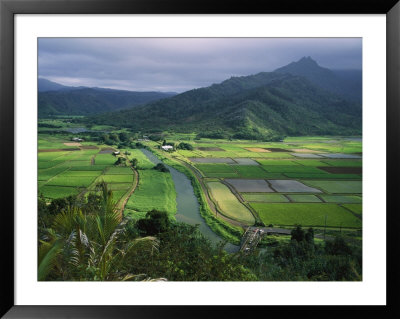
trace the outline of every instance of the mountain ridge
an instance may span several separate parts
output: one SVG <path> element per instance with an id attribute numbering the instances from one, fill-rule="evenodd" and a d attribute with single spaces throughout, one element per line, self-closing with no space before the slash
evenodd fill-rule
<path id="1" fill-rule="evenodd" d="M 89 115 L 119 110 L 140 105 L 157 100 L 170 97 L 177 94 L 173 92 L 141 92 L 94 87 L 92 88 L 82 86 L 78 87 L 73 87 L 65 86 L 39 77 L 38 84 L 38 113 L 39 117 L 45 117 L 57 115 Z"/>
<path id="2" fill-rule="evenodd" d="M 191 90 L 163 100 L 152 102 L 134 109 L 129 109 L 117 112 L 100 115 L 90 119 L 93 123 L 106 124 L 114 124 L 130 128 L 135 131 L 156 131 L 171 130 L 185 132 L 196 132 L 204 136 L 229 136 L 238 138 L 273 139 L 278 139 L 285 135 L 339 134 L 343 135 L 361 134 L 361 104 L 348 100 L 337 94 L 317 86 L 304 77 L 281 72 L 261 72 L 254 75 L 238 77 L 233 77 L 218 84 L 214 84 L 208 87 Z"/>

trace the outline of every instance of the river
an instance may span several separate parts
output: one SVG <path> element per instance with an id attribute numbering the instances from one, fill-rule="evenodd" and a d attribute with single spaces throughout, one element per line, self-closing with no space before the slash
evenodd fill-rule
<path id="1" fill-rule="evenodd" d="M 186 175 L 163 163 L 170 171 L 174 183 L 177 196 L 176 200 L 177 202 L 177 212 L 175 216 L 178 221 L 194 225 L 198 224 L 200 232 L 214 244 L 216 244 L 223 239 L 216 234 L 215 234 L 205 222 L 200 214 L 198 201 L 196 197 L 190 180 Z M 163 162 L 156 157 L 153 153 L 145 149 L 140 149 L 154 165 Z M 228 252 L 234 252 L 238 251 L 239 247 L 228 242 L 225 246 L 225 250 Z"/>

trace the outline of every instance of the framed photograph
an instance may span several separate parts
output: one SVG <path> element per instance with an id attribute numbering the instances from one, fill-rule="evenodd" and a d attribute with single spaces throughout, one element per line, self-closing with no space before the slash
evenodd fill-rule
<path id="1" fill-rule="evenodd" d="M 332 1 L 288 1 L 263 4 L 229 5 L 172 1 L 1 1 L 1 107 L 3 204 L 4 245 L 1 313 L 6 318 L 119 317 L 202 316 L 244 313 L 256 309 L 274 315 L 285 313 L 306 315 L 314 305 L 314 310 L 350 316 L 366 312 L 389 318 L 399 314 L 394 292 L 398 281 L 394 273 L 395 233 L 398 206 L 393 197 L 396 177 L 399 91 L 400 5 L 395 1 L 351 1 L 343 7 Z"/>

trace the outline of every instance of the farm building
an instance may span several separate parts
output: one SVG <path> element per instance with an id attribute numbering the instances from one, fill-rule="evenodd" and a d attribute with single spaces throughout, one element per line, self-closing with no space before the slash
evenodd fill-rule
<path id="1" fill-rule="evenodd" d="M 169 145 L 164 145 L 160 147 L 165 151 L 173 150 L 173 146 Z"/>
<path id="2" fill-rule="evenodd" d="M 120 153 L 120 151 L 116 151 L 112 153 L 115 155 L 119 155 Z"/>

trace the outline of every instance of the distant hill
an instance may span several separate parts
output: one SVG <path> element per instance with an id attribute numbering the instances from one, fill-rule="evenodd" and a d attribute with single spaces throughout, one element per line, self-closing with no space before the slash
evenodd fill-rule
<path id="1" fill-rule="evenodd" d="M 39 78 L 38 81 L 38 91 L 40 92 L 55 91 L 69 89 L 73 89 L 72 87 L 66 86 L 60 84 L 43 78 Z"/>
<path id="2" fill-rule="evenodd" d="M 331 70 L 320 66 L 310 57 L 302 57 L 299 61 L 291 63 L 283 67 L 276 69 L 275 72 L 282 73 L 286 73 L 294 75 L 303 76 L 315 85 L 353 100 L 356 101 L 361 102 L 362 98 L 362 70 Z"/>
<path id="3" fill-rule="evenodd" d="M 134 108 L 105 114 L 87 119 L 93 123 L 110 124 L 129 127 L 136 131 L 156 131 L 171 130 L 185 132 L 197 132 L 204 136 L 232 136 L 237 138 L 278 139 L 284 135 L 309 135 L 328 134 L 348 135 L 361 133 L 361 104 L 347 99 L 339 95 L 319 87 L 303 76 L 292 75 L 287 72 L 263 72 L 255 75 L 239 77 L 233 77 L 219 84 L 215 84 L 209 87 L 188 91 L 170 98 L 154 102 Z M 311 62 L 309 67 L 314 67 Z M 332 76 L 329 71 L 327 75 Z"/>
<path id="4" fill-rule="evenodd" d="M 65 86 L 43 79 L 39 79 L 38 84 L 38 111 L 39 117 L 44 117 L 54 115 L 90 115 L 119 110 L 136 106 L 175 95 L 177 93 L 149 92 L 138 92 L 100 88 L 72 87 Z"/>

